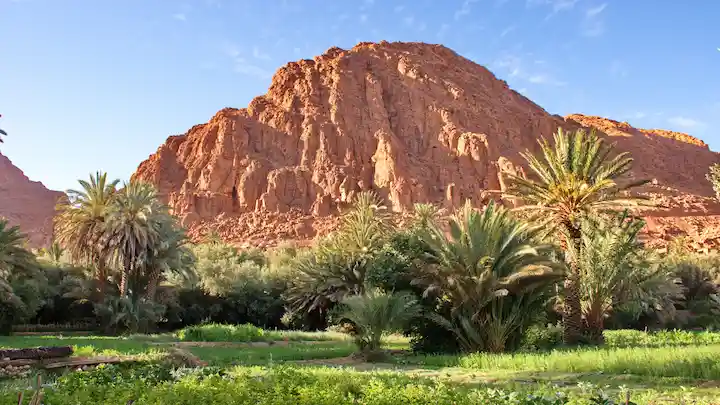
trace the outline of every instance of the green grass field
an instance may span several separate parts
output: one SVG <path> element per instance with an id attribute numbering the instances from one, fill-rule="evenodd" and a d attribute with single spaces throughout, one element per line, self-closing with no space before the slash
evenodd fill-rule
<path id="1" fill-rule="evenodd" d="M 348 358 L 356 350 L 347 336 L 334 333 L 265 332 L 262 340 L 253 339 L 223 342 L 213 338 L 204 339 L 211 342 L 181 341 L 176 334 L 120 337 L 78 336 L 22 336 L 0 337 L 0 348 L 14 348 L 59 345 L 72 345 L 76 356 L 109 355 L 133 355 L 148 361 L 160 360 L 171 347 L 179 347 L 232 375 L 243 375 L 238 384 L 249 384 L 245 379 L 248 373 L 273 373 L 277 367 L 290 367 L 294 370 L 306 370 L 292 378 L 326 378 L 334 384 L 340 376 L 354 380 L 369 379 L 388 391 L 404 377 L 423 384 L 440 382 L 472 396 L 473 389 L 490 387 L 521 392 L 545 393 L 563 391 L 571 398 L 588 397 L 597 386 L 618 399 L 629 389 L 636 403 L 675 404 L 691 400 L 698 404 L 720 404 L 720 344 L 717 339 L 720 334 L 678 334 L 652 335 L 631 331 L 612 331 L 607 335 L 608 344 L 602 348 L 587 348 L 536 353 L 447 355 L 420 356 L 408 354 L 394 356 L 395 362 L 383 364 L 367 364 Z M 177 390 L 187 383 L 188 397 L 209 395 L 210 385 L 177 380 Z M 30 385 L 30 378 L 0 380 L 0 392 L 16 391 Z M 388 341 L 388 348 L 405 350 L 410 346 L 405 338 L 394 337 Z M 117 395 L 142 395 L 148 387 L 135 387 L 131 393 L 123 391 Z M 46 373 L 45 380 L 52 383 L 59 375 Z M 95 392 L 94 402 L 111 400 Z M 174 389 L 164 393 L 175 401 L 178 394 Z M 321 385 L 331 383 L 312 380 Z M 228 383 L 224 379 L 217 387 Z"/>

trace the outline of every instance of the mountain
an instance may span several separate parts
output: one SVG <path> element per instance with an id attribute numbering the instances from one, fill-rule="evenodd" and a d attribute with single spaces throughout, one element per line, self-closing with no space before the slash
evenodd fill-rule
<path id="1" fill-rule="evenodd" d="M 196 237 L 213 227 L 226 239 L 262 245 L 285 239 L 306 240 L 333 227 L 335 214 L 360 190 L 375 189 L 395 212 L 407 211 L 415 202 L 432 202 L 451 208 L 468 199 L 480 204 L 493 196 L 493 191 L 504 188 L 498 174 L 505 170 L 522 170 L 521 151 L 536 150 L 539 136 L 551 137 L 557 129 L 596 128 L 636 159 L 634 175 L 654 180 L 641 191 L 662 205 L 649 214 L 665 217 L 687 215 L 686 210 L 705 215 L 720 212 L 709 184 L 704 177 L 709 165 L 720 160 L 703 142 L 685 134 L 659 130 L 644 130 L 604 118 L 580 115 L 564 117 L 551 114 L 501 81 L 487 69 L 440 45 L 380 42 L 359 44 L 348 51 L 333 47 L 314 59 L 288 63 L 277 71 L 266 95 L 257 97 L 244 109 L 224 108 L 207 123 L 194 126 L 185 134 L 170 137 L 149 159 L 141 163 L 134 177 L 154 183 L 172 208 Z"/>
<path id="2" fill-rule="evenodd" d="M 28 246 L 37 248 L 48 246 L 52 237 L 53 225 L 52 220 L 54 215 L 56 202 L 64 193 L 48 190 L 42 183 L 32 181 L 4 155 L 0 154 L 0 217 L 6 217 L 10 224 L 19 226 L 22 233 L 28 234 Z"/>

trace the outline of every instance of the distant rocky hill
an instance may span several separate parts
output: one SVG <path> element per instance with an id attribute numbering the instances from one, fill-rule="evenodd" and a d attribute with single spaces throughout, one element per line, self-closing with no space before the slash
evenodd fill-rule
<path id="1" fill-rule="evenodd" d="M 710 165 L 720 160 L 703 142 L 688 135 L 664 130 L 641 130 L 624 123 L 598 117 L 572 115 L 564 118 L 549 113 L 496 78 L 489 70 L 440 45 L 380 42 L 359 44 L 350 50 L 332 48 L 313 59 L 289 63 L 278 70 L 266 95 L 254 98 L 246 109 L 223 108 L 208 123 L 194 126 L 185 134 L 171 137 L 139 167 L 134 177 L 152 182 L 196 237 L 213 227 L 226 239 L 263 246 L 285 239 L 306 240 L 333 227 L 335 215 L 359 190 L 375 189 L 395 212 L 407 211 L 415 202 L 432 202 L 453 208 L 468 198 L 479 204 L 492 197 L 491 191 L 503 188 L 498 174 L 504 170 L 520 170 L 523 162 L 518 153 L 527 149 L 536 150 L 539 136 L 550 136 L 559 128 L 592 127 L 608 135 L 620 150 L 629 151 L 636 160 L 634 175 L 654 180 L 641 190 L 661 205 L 648 213 L 650 237 L 660 241 L 671 237 L 673 223 L 692 235 L 694 218 L 708 218 L 702 228 L 715 226 L 713 215 L 720 214 L 720 206 L 714 201 L 712 189 L 704 177 Z"/>
<path id="2" fill-rule="evenodd" d="M 51 241 L 53 226 L 52 221 L 56 203 L 63 193 L 49 190 L 41 183 L 32 181 L 6 157 L 0 153 L 0 216 L 8 219 L 10 224 L 19 226 L 22 232 L 28 235 L 29 246 L 37 248 L 47 246 Z"/>

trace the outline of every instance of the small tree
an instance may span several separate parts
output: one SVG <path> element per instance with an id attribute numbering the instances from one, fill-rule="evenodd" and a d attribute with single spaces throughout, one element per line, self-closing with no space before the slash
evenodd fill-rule
<path id="1" fill-rule="evenodd" d="M 716 195 L 716 198 L 720 199 L 720 163 L 716 163 L 709 167 L 709 171 L 706 175 L 706 179 L 710 182 Z"/>
<path id="2" fill-rule="evenodd" d="M 418 316 L 420 312 L 415 298 L 409 293 L 386 294 L 377 289 L 373 289 L 363 294 L 347 297 L 341 302 L 346 308 L 342 317 L 352 322 L 355 327 L 355 341 L 360 351 L 368 360 L 380 354 L 383 336 L 389 333 L 401 331 L 411 319 Z"/>

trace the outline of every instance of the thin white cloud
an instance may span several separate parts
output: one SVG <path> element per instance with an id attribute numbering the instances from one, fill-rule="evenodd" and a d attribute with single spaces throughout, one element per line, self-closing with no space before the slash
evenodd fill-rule
<path id="1" fill-rule="evenodd" d="M 176 13 L 171 16 L 176 20 L 181 21 L 187 21 L 187 17 L 185 13 Z"/>
<path id="2" fill-rule="evenodd" d="M 399 5 L 394 7 L 394 11 L 395 13 L 399 13 L 402 12 L 405 8 L 405 6 L 403 5 Z"/>
<path id="3" fill-rule="evenodd" d="M 493 68 L 499 70 L 503 71 L 511 78 L 521 80 L 525 82 L 538 85 L 560 86 L 564 86 L 568 83 L 558 79 L 546 71 L 536 71 L 538 65 L 532 69 L 533 63 L 530 63 L 531 67 L 529 68 L 526 66 L 528 65 L 520 55 L 508 52 L 506 52 L 492 63 Z"/>
<path id="4" fill-rule="evenodd" d="M 367 14 L 362 14 L 359 16 L 359 20 L 362 24 L 363 23 L 367 22 L 368 18 Z"/>
<path id="5" fill-rule="evenodd" d="M 234 58 L 234 71 L 238 73 L 246 75 L 255 77 L 261 79 L 267 79 L 272 77 L 272 72 L 256 65 L 250 63 L 243 58 Z"/>
<path id="6" fill-rule="evenodd" d="M 704 123 L 694 119 L 682 116 L 676 116 L 668 118 L 668 122 L 673 125 L 686 129 L 696 129 L 704 126 Z"/>
<path id="7" fill-rule="evenodd" d="M 586 17 L 592 17 L 597 15 L 603 12 L 603 10 L 607 7 L 607 3 L 604 3 L 596 7 L 590 8 L 586 11 Z"/>
<path id="8" fill-rule="evenodd" d="M 417 28 L 419 32 L 425 31 L 426 27 L 427 29 L 427 24 L 423 22 L 421 22 L 418 26 Z"/>
<path id="9" fill-rule="evenodd" d="M 607 2 L 594 7 L 590 8 L 585 11 L 585 16 L 581 24 L 581 35 L 589 37 L 598 37 L 605 33 L 605 23 L 602 14 L 607 6 Z"/>
<path id="10" fill-rule="evenodd" d="M 507 35 L 516 29 L 517 28 L 513 25 L 506 27 L 502 32 L 501 31 L 500 38 L 506 37 L 505 36 Z"/>
<path id="11" fill-rule="evenodd" d="M 536 74 L 528 77 L 527 79 L 530 83 L 546 85 L 561 86 L 567 85 L 564 81 L 558 80 L 546 74 Z"/>
<path id="12" fill-rule="evenodd" d="M 526 0 L 526 7 L 530 8 L 535 7 L 549 7 L 551 10 L 549 14 L 545 18 L 546 21 L 550 19 L 555 15 L 561 12 L 566 11 L 572 10 L 578 2 L 580 0 Z"/>
<path id="13" fill-rule="evenodd" d="M 446 34 L 450 27 L 450 25 L 445 23 L 441 25 L 436 35 L 437 39 L 439 40 L 443 40 Z"/>
<path id="14" fill-rule="evenodd" d="M 270 60 L 270 56 L 268 54 L 264 53 L 256 46 L 253 49 L 252 54 L 255 59 L 264 60 Z"/>
<path id="15" fill-rule="evenodd" d="M 414 16 L 408 16 L 404 18 L 403 21 L 406 26 L 413 26 L 415 19 L 414 21 Z"/>
<path id="16" fill-rule="evenodd" d="M 460 19 L 464 16 L 469 14 L 471 10 L 471 5 L 479 0 L 464 0 L 461 6 L 454 14 L 454 18 L 456 21 Z"/>

